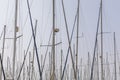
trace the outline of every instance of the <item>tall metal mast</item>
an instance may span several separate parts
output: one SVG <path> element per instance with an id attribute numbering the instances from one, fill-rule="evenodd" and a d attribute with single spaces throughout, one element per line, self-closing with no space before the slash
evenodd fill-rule
<path id="1" fill-rule="evenodd" d="M 103 66 L 103 28 L 102 15 L 102 0 L 101 1 L 101 80 L 105 80 L 104 79 Z"/>
<path id="2" fill-rule="evenodd" d="M 97 80 L 99 80 L 99 52 L 98 48 L 99 44 L 98 46 L 98 40 L 97 43 L 97 56 L 96 54 L 97 58 Z"/>
<path id="3" fill-rule="evenodd" d="M 13 51 L 13 80 L 14 80 L 14 79 L 15 75 L 14 77 L 15 73 L 15 63 L 16 51 L 16 35 L 17 25 L 17 21 L 18 9 L 18 0 L 15 0 L 15 17 L 14 30 L 14 39 L 13 46 L 14 44 Z"/>
<path id="4" fill-rule="evenodd" d="M 60 70 L 61 68 L 60 77 L 61 79 L 62 76 L 62 66 L 63 54 L 63 50 L 61 48 L 61 65 Z"/>
<path id="5" fill-rule="evenodd" d="M 90 53 L 88 51 L 88 77 L 87 75 L 88 78 L 87 79 L 91 78 L 90 77 Z"/>
<path id="6" fill-rule="evenodd" d="M 78 76 L 78 47 L 79 41 L 78 43 L 79 39 L 78 41 L 79 31 L 79 1 L 81 0 L 78 0 L 78 4 L 77 13 L 77 33 L 76 46 L 76 80 L 77 80 Z"/>
<path id="7" fill-rule="evenodd" d="M 52 53 L 53 59 L 53 63 L 52 66 L 53 64 L 53 68 L 52 71 L 53 69 L 52 77 L 53 79 L 51 80 L 55 80 L 55 0 L 53 0 L 53 38 L 52 42 L 53 40 L 52 45 L 52 51 L 53 55 Z"/>
<path id="8" fill-rule="evenodd" d="M 117 80 L 117 76 L 116 65 L 116 43 L 115 32 L 114 33 L 114 65 L 115 73 L 114 80 Z"/>

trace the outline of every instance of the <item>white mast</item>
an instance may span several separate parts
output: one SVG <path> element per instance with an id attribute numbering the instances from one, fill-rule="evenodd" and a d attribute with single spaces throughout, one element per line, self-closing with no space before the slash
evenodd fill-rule
<path id="1" fill-rule="evenodd" d="M 53 67 L 52 71 L 53 69 L 52 77 L 53 79 L 51 80 L 55 80 L 55 0 L 53 0 L 53 40 L 52 45 L 53 43 L 52 47 L 52 51 L 53 55 L 52 53 L 53 59 Z"/>
<path id="2" fill-rule="evenodd" d="M 14 45 L 13 50 L 13 80 L 14 80 L 15 76 L 15 63 L 16 51 L 16 37 L 17 25 L 17 21 L 18 9 L 18 0 L 15 0 L 15 17 L 14 30 L 14 38 L 13 47 Z"/>
<path id="3" fill-rule="evenodd" d="M 116 43 L 115 32 L 114 33 L 114 65 L 115 73 L 114 80 L 117 80 L 117 76 L 116 63 Z"/>
<path id="4" fill-rule="evenodd" d="M 102 15 L 102 0 L 101 1 L 101 6 L 100 4 L 101 8 L 101 80 L 104 80 L 104 75 L 103 70 L 104 72 L 103 65 L 103 28 Z"/>
<path id="5" fill-rule="evenodd" d="M 77 34 L 76 45 L 76 80 L 78 79 L 78 50 L 79 38 L 78 40 L 79 32 L 79 4 L 80 0 L 78 0 L 78 4 L 77 13 L 77 32 L 76 30 Z"/>

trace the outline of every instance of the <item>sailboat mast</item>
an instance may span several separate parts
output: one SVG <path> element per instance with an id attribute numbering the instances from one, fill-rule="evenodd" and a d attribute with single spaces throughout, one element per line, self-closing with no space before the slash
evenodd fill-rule
<path id="1" fill-rule="evenodd" d="M 53 58 L 53 65 L 52 63 L 53 67 L 53 74 L 52 75 L 53 79 L 51 80 L 55 80 L 55 0 L 53 0 L 53 37 L 52 44 L 52 48 L 53 56 L 52 54 Z"/>
<path id="2" fill-rule="evenodd" d="M 62 66 L 63 60 L 62 62 L 63 58 L 63 50 L 61 48 L 61 65 L 60 70 L 61 68 L 60 75 L 60 79 L 62 76 Z"/>
<path id="3" fill-rule="evenodd" d="M 90 53 L 88 51 L 88 77 L 87 75 L 88 79 L 87 77 L 88 80 L 90 76 Z"/>
<path id="4" fill-rule="evenodd" d="M 77 80 L 78 76 L 78 47 L 79 41 L 78 43 L 79 39 L 78 41 L 79 31 L 79 1 L 81 0 L 78 0 L 78 4 L 77 15 L 77 33 L 76 46 L 76 80 Z"/>
<path id="5" fill-rule="evenodd" d="M 116 43 L 115 32 L 114 33 L 114 64 L 115 74 L 114 78 L 115 76 L 114 80 L 117 80 L 117 76 L 116 65 Z"/>
<path id="6" fill-rule="evenodd" d="M 104 79 L 103 66 L 103 27 L 102 14 L 102 0 L 101 1 L 101 80 L 105 80 Z"/>
<path id="7" fill-rule="evenodd" d="M 14 80 L 14 79 L 15 75 L 14 77 L 15 72 L 14 74 L 15 70 L 15 63 L 16 51 L 16 35 L 17 25 L 17 21 L 18 9 L 18 0 L 15 0 L 15 17 L 14 30 L 14 38 L 13 42 L 14 40 L 13 45 L 14 45 L 13 50 L 13 80 Z"/>
<path id="8" fill-rule="evenodd" d="M 98 46 L 98 40 L 97 43 L 97 56 L 96 54 L 97 58 L 97 80 L 99 80 L 99 49 L 98 51 L 99 47 L 98 49 L 99 44 Z"/>

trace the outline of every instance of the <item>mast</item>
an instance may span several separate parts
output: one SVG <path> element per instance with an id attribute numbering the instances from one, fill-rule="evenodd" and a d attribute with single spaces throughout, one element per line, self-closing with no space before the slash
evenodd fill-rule
<path id="1" fill-rule="evenodd" d="M 79 30 L 79 1 L 81 0 L 78 0 L 78 4 L 77 15 L 77 33 L 76 46 L 76 80 L 78 79 L 78 47 L 79 41 L 78 43 Z"/>
<path id="2" fill-rule="evenodd" d="M 53 0 L 53 37 L 52 44 L 52 48 L 53 56 L 52 54 L 53 58 L 53 63 L 52 66 L 53 64 L 53 68 L 52 71 L 53 69 L 52 77 L 53 79 L 51 80 L 55 80 L 55 0 Z"/>
<path id="3" fill-rule="evenodd" d="M 103 66 L 103 28 L 102 15 L 102 0 L 101 1 L 101 80 L 105 80 L 104 79 Z"/>
<path id="4" fill-rule="evenodd" d="M 116 65 L 116 43 L 115 32 L 114 33 L 114 65 L 115 73 L 114 80 L 117 80 L 117 76 Z"/>
<path id="5" fill-rule="evenodd" d="M 62 76 L 62 66 L 63 54 L 63 50 L 61 48 L 61 65 L 60 70 L 61 68 L 60 75 L 60 79 Z"/>
<path id="6" fill-rule="evenodd" d="M 88 77 L 87 75 L 88 78 L 87 79 L 91 78 L 90 77 L 90 53 L 88 51 Z"/>
<path id="7" fill-rule="evenodd" d="M 14 77 L 15 73 L 15 63 L 16 51 L 16 35 L 17 25 L 17 21 L 18 9 L 18 0 L 15 0 L 15 17 L 14 30 L 14 39 L 13 46 L 14 44 L 13 51 L 13 80 L 14 80 L 14 79 L 15 75 Z"/>
<path id="8" fill-rule="evenodd" d="M 97 80 L 99 80 L 99 54 L 98 45 L 98 41 L 97 43 Z"/>
<path id="9" fill-rule="evenodd" d="M 25 80 L 25 64 L 23 67 L 23 80 Z M 25 49 L 24 51 L 24 58 L 25 56 Z"/>
<path id="10" fill-rule="evenodd" d="M 110 69 L 109 64 L 110 66 L 108 54 L 107 52 L 106 62 L 107 66 L 106 73 L 107 80 L 110 80 L 111 78 Z"/>
<path id="11" fill-rule="evenodd" d="M 51 68 L 52 70 L 51 65 L 52 67 L 51 62 L 52 62 L 51 59 L 51 53 L 49 51 L 49 72 L 50 70 L 49 74 L 49 78 L 52 78 L 51 77 Z M 50 79 L 50 80 L 51 80 L 52 79 Z"/>

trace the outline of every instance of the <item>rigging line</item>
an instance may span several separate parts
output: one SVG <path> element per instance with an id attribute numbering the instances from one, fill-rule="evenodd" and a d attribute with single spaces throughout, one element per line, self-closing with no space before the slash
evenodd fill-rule
<path id="1" fill-rule="evenodd" d="M 29 0 L 27 0 L 28 9 L 29 13 L 30 22 L 31 24 L 32 34 L 34 42 L 34 46 L 35 48 L 36 54 L 38 65 L 39 70 L 40 80 L 42 80 L 42 79 L 41 66 L 40 67 L 39 57 L 37 49 L 37 44 L 36 43 L 35 36 L 34 32 L 33 27 L 32 17 L 30 9 Z"/>
<path id="2" fill-rule="evenodd" d="M 19 76 L 18 74 L 17 80 L 19 80 L 23 67 L 24 66 L 27 55 L 27 54 L 29 50 L 30 44 L 31 46 L 32 37 L 33 36 L 31 36 L 27 49 L 26 53 L 25 54 L 24 59 L 22 65 L 20 69 Z"/>
<path id="3" fill-rule="evenodd" d="M 42 70 L 43 73 L 45 63 L 48 50 L 48 46 L 47 45 L 47 50 L 46 51 L 44 60 Z M 49 45 L 52 34 L 52 29 L 51 32 L 49 39 L 48 45 Z"/>
<path id="4" fill-rule="evenodd" d="M 94 79 L 93 78 L 93 72 L 94 66 L 95 56 L 97 44 L 98 41 L 97 38 L 99 27 L 100 15 L 101 11 L 101 7 L 100 5 L 98 17 L 97 28 L 95 40 L 94 51 L 92 64 L 91 71 L 90 80 Z"/>
<path id="5" fill-rule="evenodd" d="M 69 51 L 70 47 L 68 47 L 67 51 L 66 60 L 65 58 L 65 63 L 62 74 L 61 80 L 63 80 L 64 74 L 66 67 L 69 54 Z M 74 31 L 75 25 L 77 18 L 77 13 L 76 13 L 74 22 L 71 35 L 70 40 L 70 44 L 72 41 L 72 39 Z"/>

